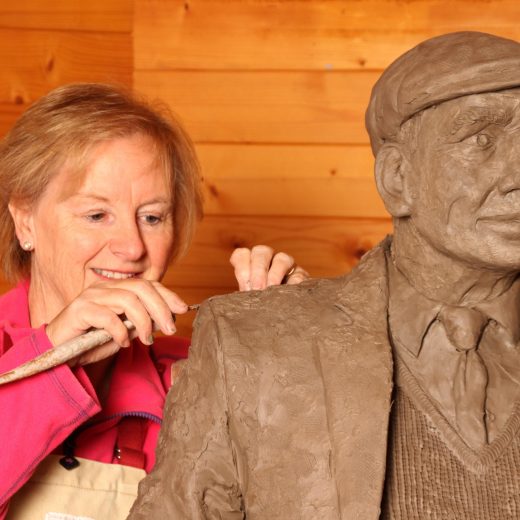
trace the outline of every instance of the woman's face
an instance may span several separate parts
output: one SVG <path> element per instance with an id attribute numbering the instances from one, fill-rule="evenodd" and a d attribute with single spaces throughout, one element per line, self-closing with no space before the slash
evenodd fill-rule
<path id="1" fill-rule="evenodd" d="M 173 208 L 166 175 L 156 159 L 155 147 L 150 138 L 137 134 L 102 143 L 94 149 L 83 181 L 77 189 L 71 190 L 73 175 L 67 167 L 63 168 L 51 182 L 35 207 L 27 214 L 27 228 L 32 235 L 26 238 L 34 245 L 31 267 L 31 291 L 37 291 L 47 310 L 57 312 L 71 301 L 85 288 L 96 282 L 136 277 L 152 280 L 161 280 L 171 255 L 173 242 Z"/>

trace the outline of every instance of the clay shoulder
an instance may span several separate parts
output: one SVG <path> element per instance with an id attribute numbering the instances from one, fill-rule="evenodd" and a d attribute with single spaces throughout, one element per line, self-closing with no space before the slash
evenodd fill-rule
<path id="1" fill-rule="evenodd" d="M 326 309 L 339 304 L 355 313 L 360 306 L 370 306 L 372 301 L 384 296 L 386 282 L 385 249 L 389 247 L 390 241 L 387 237 L 382 243 L 370 250 L 350 273 L 333 278 L 312 279 L 298 285 L 275 286 L 262 291 L 239 292 L 210 298 L 203 304 L 216 319 L 223 319 L 240 322 L 251 313 L 257 315 L 259 319 L 270 321 L 286 320 L 290 317 L 297 319 L 301 315 L 304 320 L 310 315 L 318 316 Z"/>
<path id="2" fill-rule="evenodd" d="M 206 364 L 213 363 L 221 369 L 221 379 L 228 385 L 239 384 L 246 372 L 252 389 L 259 383 L 259 367 L 269 366 L 274 370 L 279 368 L 288 369 L 295 362 L 314 367 L 315 347 L 335 349 L 336 344 L 349 345 L 349 352 L 354 355 L 358 345 L 364 346 L 359 351 L 364 356 L 369 349 L 381 349 L 381 342 L 387 335 L 387 283 L 385 257 L 381 248 L 374 248 L 351 273 L 337 278 L 310 280 L 299 285 L 274 287 L 264 291 L 237 293 L 210 298 L 201 306 L 195 324 L 191 356 L 195 354 Z"/>
<path id="3" fill-rule="evenodd" d="M 249 314 L 267 315 L 273 318 L 282 317 L 288 314 L 292 315 L 302 310 L 316 312 L 320 307 L 334 303 L 348 280 L 349 275 L 331 279 L 313 279 L 298 285 L 288 286 L 277 286 L 261 291 L 238 292 L 220 296 L 211 297 L 203 303 L 203 307 L 209 307 L 214 317 L 241 320 Z"/>

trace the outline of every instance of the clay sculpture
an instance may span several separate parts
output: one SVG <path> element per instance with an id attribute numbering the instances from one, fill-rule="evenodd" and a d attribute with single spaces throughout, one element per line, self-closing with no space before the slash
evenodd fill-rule
<path id="1" fill-rule="evenodd" d="M 256 520 L 447 519 L 498 520 L 520 518 L 520 217 L 520 43 L 487 34 L 463 31 L 423 41 L 391 64 L 375 85 L 365 119 L 375 157 L 376 183 L 394 223 L 394 234 L 368 253 L 350 275 L 332 280 L 315 280 L 296 286 L 212 298 L 201 307 L 188 365 L 170 392 L 153 472 L 143 482 L 129 519 L 241 519 Z"/>

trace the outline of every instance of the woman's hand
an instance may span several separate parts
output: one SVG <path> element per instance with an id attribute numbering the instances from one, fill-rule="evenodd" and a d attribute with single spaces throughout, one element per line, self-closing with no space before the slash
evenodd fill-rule
<path id="1" fill-rule="evenodd" d="M 230 262 L 234 268 L 235 276 L 239 285 L 239 290 L 243 291 L 252 290 L 261 290 L 273 285 L 278 285 L 283 283 L 292 284 L 297 284 L 309 278 L 308 273 L 302 268 L 296 265 L 293 258 L 284 252 L 274 253 L 273 249 L 268 246 L 262 245 L 256 245 L 252 249 L 246 248 L 239 248 L 235 249 L 230 258 Z"/>
<path id="2" fill-rule="evenodd" d="M 176 330 L 173 315 L 186 312 L 188 306 L 176 294 L 159 283 L 136 278 L 123 280 L 104 282 L 90 286 L 67 306 L 47 325 L 46 332 L 52 344 L 57 346 L 68 340 L 85 333 L 91 328 L 104 329 L 112 336 L 113 340 L 82 355 L 71 362 L 71 366 L 94 363 L 115 354 L 119 349 L 128 347 L 132 339 L 138 336 L 142 343 L 150 345 L 153 341 L 152 331 L 160 329 L 165 335 L 172 335 Z M 136 330 L 129 332 L 121 320 L 123 315 L 134 324 Z"/>

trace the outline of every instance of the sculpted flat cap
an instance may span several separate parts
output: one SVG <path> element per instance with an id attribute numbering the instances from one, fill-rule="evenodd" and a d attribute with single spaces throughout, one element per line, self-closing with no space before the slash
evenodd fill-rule
<path id="1" fill-rule="evenodd" d="M 497 91 L 520 86 L 520 43 L 493 35 L 479 32 L 456 32 L 436 37 L 425 41 L 398 58 L 387 68 L 374 86 L 366 115 L 366 125 L 370 138 L 374 156 L 385 141 L 394 137 L 403 123 L 417 113 L 436 104 L 465 95 Z"/>

